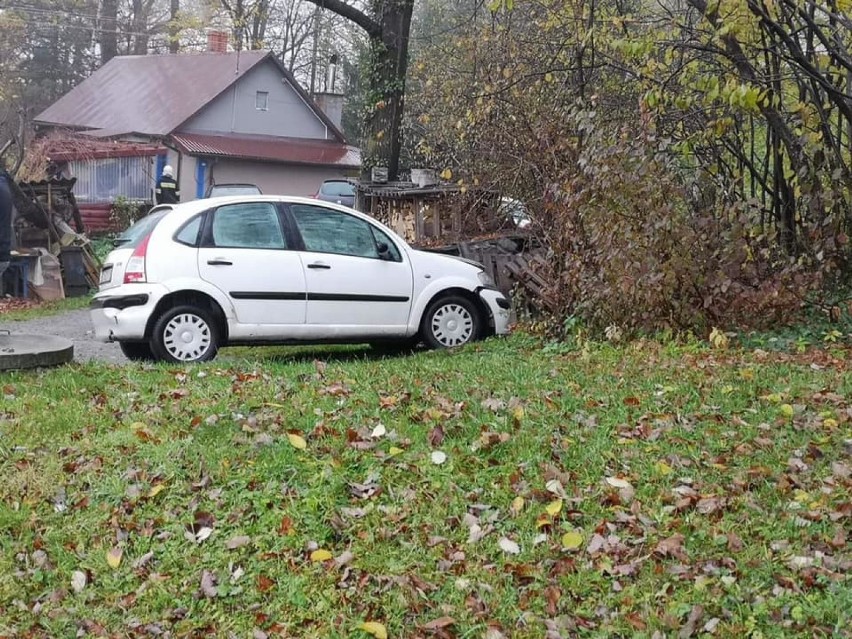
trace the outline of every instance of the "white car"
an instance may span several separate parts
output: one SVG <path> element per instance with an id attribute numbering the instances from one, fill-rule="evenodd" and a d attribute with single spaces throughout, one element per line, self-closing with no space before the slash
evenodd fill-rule
<path id="1" fill-rule="evenodd" d="M 378 345 L 412 344 L 421 340 L 434 349 L 458 346 L 489 335 L 508 333 L 510 304 L 480 264 L 455 257 L 415 250 L 377 220 L 346 207 L 305 198 L 274 196 L 243 196 L 199 200 L 154 209 L 146 228 L 111 253 L 102 268 L 100 288 L 90 305 L 97 338 L 118 343 L 128 358 L 184 362 L 211 360 L 223 345 L 310 343 L 372 343 Z"/>

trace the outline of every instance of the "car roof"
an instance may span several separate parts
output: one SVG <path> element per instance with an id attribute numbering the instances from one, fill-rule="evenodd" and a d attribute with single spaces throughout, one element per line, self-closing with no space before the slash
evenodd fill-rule
<path id="1" fill-rule="evenodd" d="M 178 218 L 187 219 L 198 213 L 229 204 L 252 203 L 279 203 L 302 204 L 338 210 L 372 222 L 376 222 L 375 218 L 346 206 L 318 199 L 299 196 L 269 195 L 229 195 L 198 199 L 171 205 L 173 210 L 166 216 L 173 219 Z"/>
<path id="2" fill-rule="evenodd" d="M 302 204 L 335 210 L 349 214 L 373 224 L 378 224 L 382 226 L 396 239 L 407 246 L 407 242 L 392 229 L 382 224 L 372 216 L 353 209 L 347 206 L 323 200 L 298 196 L 272 195 L 232 195 L 192 200 L 171 205 L 173 210 L 166 213 L 158 228 L 162 226 L 174 229 L 178 227 L 190 218 L 202 212 L 230 204 L 253 203 L 269 203 Z"/>

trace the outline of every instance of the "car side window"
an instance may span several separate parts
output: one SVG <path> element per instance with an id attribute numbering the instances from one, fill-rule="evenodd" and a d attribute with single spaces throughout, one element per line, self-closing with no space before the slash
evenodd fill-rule
<path id="1" fill-rule="evenodd" d="M 174 237 L 175 241 L 190 246 L 197 246 L 198 242 L 199 233 L 201 229 L 201 223 L 203 219 L 203 215 L 198 215 L 183 225 L 183 226 Z"/>
<path id="2" fill-rule="evenodd" d="M 280 223 L 277 207 L 271 203 L 246 203 L 222 206 L 213 212 L 211 231 L 213 246 L 223 248 L 288 249 Z"/>
<path id="3" fill-rule="evenodd" d="M 335 210 L 307 205 L 291 204 L 290 211 L 307 251 L 338 254 L 378 259 L 379 255 L 376 241 L 372 231 L 372 225 L 355 217 Z"/>

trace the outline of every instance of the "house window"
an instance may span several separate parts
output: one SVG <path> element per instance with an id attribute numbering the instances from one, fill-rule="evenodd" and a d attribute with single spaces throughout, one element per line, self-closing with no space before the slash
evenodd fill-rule
<path id="1" fill-rule="evenodd" d="M 268 109 L 268 92 L 262 91 L 256 91 L 256 110 L 267 111 Z"/>
<path id="2" fill-rule="evenodd" d="M 152 159 L 148 157 L 123 157 L 70 161 L 70 173 L 78 179 L 73 189 L 78 202 L 111 202 L 120 196 L 136 201 L 144 201 L 151 200 L 152 174 Z"/>

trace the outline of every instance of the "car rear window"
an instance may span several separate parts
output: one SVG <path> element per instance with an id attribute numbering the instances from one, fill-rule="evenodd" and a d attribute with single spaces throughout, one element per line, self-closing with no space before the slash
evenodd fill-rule
<path id="1" fill-rule="evenodd" d="M 248 195 L 260 195 L 261 191 L 258 187 L 250 185 L 243 185 L 219 186 L 213 185 L 210 190 L 209 197 L 231 196 Z"/>
<path id="2" fill-rule="evenodd" d="M 321 192 L 323 195 L 334 196 L 354 196 L 354 186 L 350 183 L 343 181 L 327 181 L 322 184 L 321 188 Z"/>
<path id="3" fill-rule="evenodd" d="M 164 209 L 159 209 L 138 221 L 132 225 L 117 238 L 117 244 L 123 248 L 136 248 L 143 238 L 150 234 L 163 217 L 172 209 L 166 208 Z"/>

